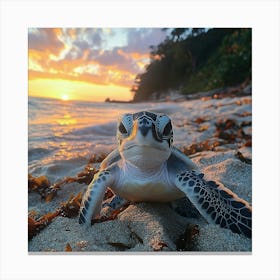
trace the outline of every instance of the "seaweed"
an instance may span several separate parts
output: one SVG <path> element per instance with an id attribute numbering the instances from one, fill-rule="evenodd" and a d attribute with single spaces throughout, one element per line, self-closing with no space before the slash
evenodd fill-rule
<path id="1" fill-rule="evenodd" d="M 60 214 L 60 210 L 59 209 L 54 212 L 47 213 L 37 220 L 29 214 L 28 217 L 28 239 L 30 240 L 44 228 L 51 223 L 51 221 L 55 218 Z"/>
<path id="2" fill-rule="evenodd" d="M 195 239 L 199 233 L 199 229 L 198 225 L 191 225 L 191 224 L 187 226 L 184 233 L 180 235 L 176 242 L 176 247 L 177 251 L 194 251 L 195 249 Z"/>
<path id="3" fill-rule="evenodd" d="M 76 217 L 79 213 L 80 206 L 82 198 L 82 194 L 81 192 L 76 195 L 77 196 L 71 195 L 67 202 L 62 203 L 60 207 L 53 212 L 50 212 L 37 219 L 35 219 L 34 211 L 30 211 L 28 214 L 28 236 L 29 240 L 30 240 L 43 229 L 52 222 L 52 220 L 58 216 L 66 217 L 71 218 Z"/>
<path id="4" fill-rule="evenodd" d="M 107 188 L 105 193 L 104 196 L 103 201 L 104 201 L 114 196 L 114 195 L 113 191 L 109 188 Z"/>
<path id="5" fill-rule="evenodd" d="M 53 199 L 56 195 L 59 187 L 56 185 L 52 185 L 46 176 L 33 177 L 31 174 L 28 174 L 28 191 L 31 192 L 35 192 L 39 194 L 40 194 L 41 198 L 47 202 L 48 202 Z"/>
<path id="6" fill-rule="evenodd" d="M 92 225 L 96 223 L 101 223 L 106 221 L 115 220 L 119 214 L 125 210 L 129 205 L 129 203 L 126 204 L 120 208 L 116 209 L 115 209 L 111 212 L 109 216 L 100 216 L 96 218 L 92 219 L 91 224 Z"/>
<path id="7" fill-rule="evenodd" d="M 90 158 L 88 163 L 90 164 L 95 163 L 100 163 L 108 156 L 105 154 L 97 155 L 95 154 Z"/>
<path id="8" fill-rule="evenodd" d="M 215 123 L 216 128 L 216 132 L 215 136 L 219 138 L 227 141 L 227 143 L 233 143 L 237 141 L 238 139 L 243 140 L 243 139 L 247 140 L 251 139 L 251 136 L 246 134 L 245 133 L 242 128 L 242 126 L 247 126 L 251 124 L 249 123 L 244 123 L 244 122 L 240 125 L 238 124 L 236 120 L 228 119 L 224 120 L 220 120 Z"/>
<path id="9" fill-rule="evenodd" d="M 73 251 L 71 245 L 68 243 L 67 243 L 64 250 L 66 252 L 72 252 Z"/>
<path id="10" fill-rule="evenodd" d="M 241 161 L 248 164 L 252 164 L 252 160 L 248 158 L 245 158 L 241 152 L 239 151 L 237 151 L 235 155 L 236 157 L 237 158 Z"/>
<path id="11" fill-rule="evenodd" d="M 207 125 L 203 125 L 198 128 L 198 132 L 202 132 L 206 130 L 208 130 L 209 126 Z"/>
<path id="12" fill-rule="evenodd" d="M 60 215 L 64 217 L 72 218 L 78 216 L 81 203 L 82 199 L 82 192 L 79 192 L 76 196 L 72 195 L 70 197 L 67 201 L 61 204 L 60 211 Z"/>
<path id="13" fill-rule="evenodd" d="M 63 179 L 63 180 L 55 184 L 56 187 L 59 188 L 63 185 L 71 183 L 76 182 L 80 184 L 87 184 L 87 185 L 91 182 L 93 178 L 95 173 L 97 173 L 97 170 L 88 163 L 83 170 L 74 177 L 67 177 Z"/>
<path id="14" fill-rule="evenodd" d="M 195 119 L 194 122 L 198 124 L 200 124 L 207 121 L 205 117 L 199 117 Z"/>
<path id="15" fill-rule="evenodd" d="M 224 141 L 216 140 L 208 140 L 210 139 L 203 141 L 198 143 L 192 144 L 186 147 L 183 147 L 182 151 L 185 155 L 189 156 L 195 154 L 199 152 L 206 151 L 212 151 L 218 146 L 220 146 L 224 144 Z"/>
<path id="16" fill-rule="evenodd" d="M 71 183 L 76 182 L 80 184 L 86 184 L 88 185 L 92 180 L 94 176 L 94 175 L 97 171 L 95 168 L 91 167 L 89 163 L 88 163 L 84 169 L 84 170 L 77 174 L 76 177 L 67 177 L 60 181 L 52 185 L 46 176 L 33 177 L 31 174 L 28 174 L 28 191 L 31 192 L 36 192 L 40 194 L 41 198 L 47 202 L 51 201 L 57 194 L 58 190 L 60 190 L 63 185 Z"/>
<path id="17" fill-rule="evenodd" d="M 154 251 L 162 251 L 164 247 L 168 248 L 168 245 L 164 242 L 160 241 L 152 245 Z"/>
<path id="18" fill-rule="evenodd" d="M 128 249 L 131 249 L 131 247 L 123 243 L 119 242 L 108 242 L 109 245 L 115 248 L 119 251 L 124 251 Z"/>

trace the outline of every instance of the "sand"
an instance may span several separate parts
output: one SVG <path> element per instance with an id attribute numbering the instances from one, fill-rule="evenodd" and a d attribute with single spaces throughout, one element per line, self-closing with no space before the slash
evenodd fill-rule
<path id="1" fill-rule="evenodd" d="M 135 203 L 130 205 L 118 215 L 116 219 L 95 224 L 88 229 L 79 225 L 77 217 L 70 218 L 58 216 L 47 226 L 29 241 L 28 248 L 30 253 L 41 252 L 89 253 L 112 252 L 122 253 L 137 252 L 175 252 L 179 253 L 194 252 L 252 252 L 252 240 L 240 235 L 214 225 L 209 225 L 202 217 L 194 218 L 188 218 L 180 216 L 166 204 L 152 203 Z M 216 134 L 215 124 L 218 120 L 233 119 L 240 125 L 247 137 L 238 137 L 230 143 L 225 143 L 209 150 L 198 151 L 190 155 L 191 159 L 197 164 L 208 180 L 220 182 L 251 204 L 252 200 L 252 148 L 246 143 L 252 134 L 251 123 L 251 97 L 237 97 L 233 99 L 228 98 L 220 100 L 208 100 L 204 102 L 196 100 L 180 103 L 183 108 L 197 107 L 201 103 L 199 110 L 195 110 L 183 120 L 174 118 L 178 126 L 175 131 L 180 131 L 178 143 L 183 143 L 184 138 L 188 140 L 186 146 L 207 140 L 212 141 L 222 140 Z M 37 193 L 29 192 L 29 209 L 37 218 L 49 212 L 53 212 L 64 202 L 69 199 L 70 195 L 75 195 L 86 190 L 87 185 L 74 182 L 61 187 L 56 197 L 48 203 L 42 200 Z M 198 123 L 197 118 L 204 118 L 204 122 Z M 183 150 L 183 144 L 178 146 Z M 238 156 L 238 151 L 243 157 Z"/>

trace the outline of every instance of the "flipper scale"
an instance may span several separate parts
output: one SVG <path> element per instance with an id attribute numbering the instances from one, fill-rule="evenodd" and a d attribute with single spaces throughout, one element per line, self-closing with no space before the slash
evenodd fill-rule
<path id="1" fill-rule="evenodd" d="M 191 171 L 193 172 L 185 172 L 178 174 L 175 180 L 176 186 L 185 193 L 190 200 L 209 223 L 213 223 L 225 228 L 231 229 L 235 233 L 243 234 L 251 239 L 252 225 L 252 210 L 250 205 L 244 200 L 240 198 L 235 194 L 224 186 L 220 185 L 213 181 L 206 181 L 201 174 Z"/>

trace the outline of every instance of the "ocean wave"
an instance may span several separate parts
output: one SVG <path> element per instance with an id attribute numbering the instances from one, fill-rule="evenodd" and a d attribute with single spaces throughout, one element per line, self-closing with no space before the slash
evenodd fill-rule
<path id="1" fill-rule="evenodd" d="M 75 129 L 69 133 L 64 134 L 64 136 L 70 136 L 68 135 L 77 136 L 85 136 L 89 135 L 102 136 L 114 136 L 116 133 L 116 129 L 117 125 L 116 122 L 111 122 L 107 123 L 98 125 L 90 126 L 77 129 Z"/>
<path id="2" fill-rule="evenodd" d="M 41 148 L 37 147 L 39 148 L 29 148 L 28 153 L 28 155 L 29 161 L 36 160 L 34 159 L 39 159 L 43 158 L 43 157 L 48 155 L 53 152 L 53 149 L 47 148 Z"/>

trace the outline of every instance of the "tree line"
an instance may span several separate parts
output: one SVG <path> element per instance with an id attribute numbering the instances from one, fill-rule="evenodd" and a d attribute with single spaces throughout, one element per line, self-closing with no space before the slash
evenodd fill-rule
<path id="1" fill-rule="evenodd" d="M 235 85 L 242 82 L 246 79 L 251 79 L 251 50 L 252 34 L 250 28 L 174 28 L 172 29 L 166 29 L 167 35 L 165 40 L 157 46 L 151 46 L 150 59 L 150 64 L 147 65 L 144 73 L 137 75 L 134 84 L 131 89 L 134 94 L 134 101 L 141 101 L 150 99 L 151 95 L 166 92 L 173 89 L 179 90 L 183 94 L 188 94 L 197 92 L 210 90 L 216 88 Z"/>

